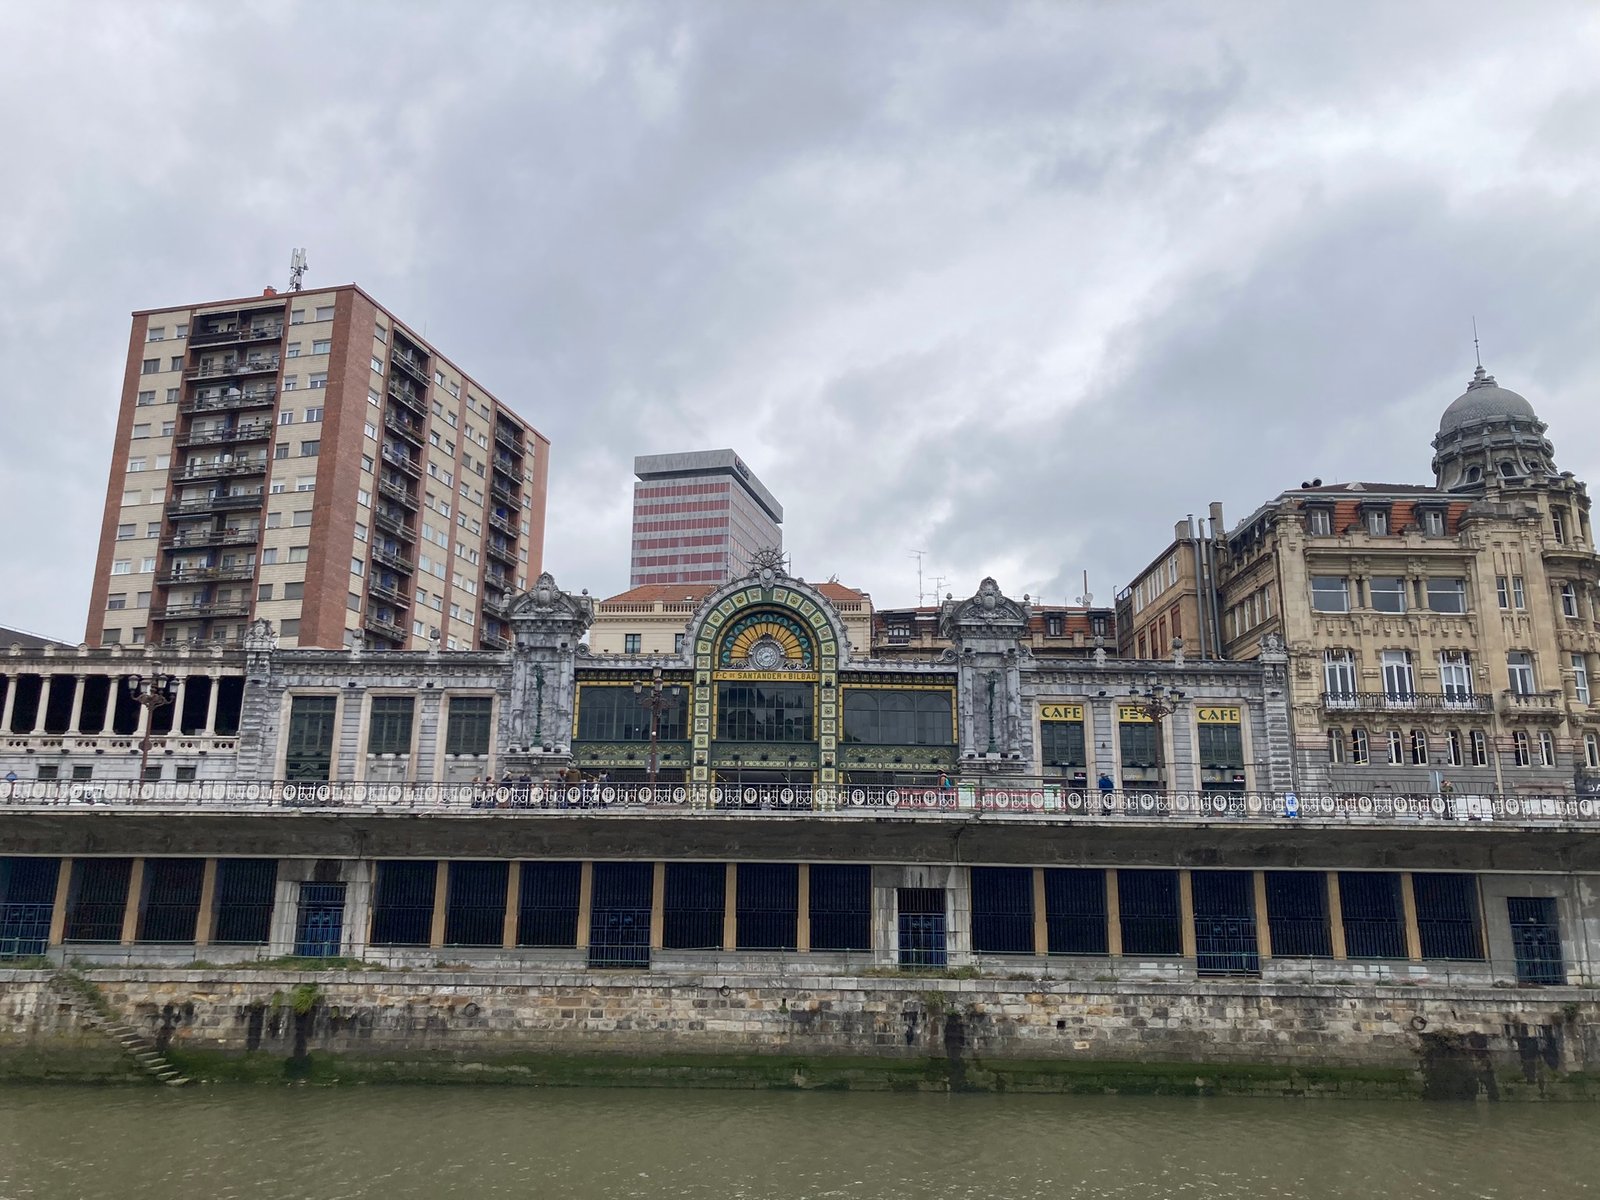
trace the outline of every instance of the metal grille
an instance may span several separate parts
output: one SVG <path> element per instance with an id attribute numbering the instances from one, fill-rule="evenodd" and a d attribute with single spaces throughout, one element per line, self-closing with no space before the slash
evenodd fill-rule
<path id="1" fill-rule="evenodd" d="M 591 915 L 588 964 L 597 967 L 648 967 L 650 955 L 650 927 L 653 880 L 653 863 L 597 862 L 593 864 Z"/>
<path id="2" fill-rule="evenodd" d="M 898 962 L 901 967 L 923 968 L 944 966 L 947 962 L 947 936 L 946 895 L 943 889 L 921 888 L 899 888 L 897 892 L 898 924 Z"/>
<path id="3" fill-rule="evenodd" d="M 373 899 L 371 944 L 379 946 L 425 946 L 429 944 L 438 864 L 433 861 L 384 861 L 378 863 Z"/>
<path id="4" fill-rule="evenodd" d="M 501 946 L 503 942 L 509 866 L 506 861 L 454 861 L 450 865 L 447 889 L 444 943 L 453 946 Z"/>
<path id="5" fill-rule="evenodd" d="M 1108 939 L 1105 871 L 1098 869 L 1046 869 L 1045 874 L 1045 897 L 1049 954 L 1102 955 L 1108 953 Z"/>
<path id="6" fill-rule="evenodd" d="M 1520 983 L 1559 985 L 1566 981 L 1555 901 L 1547 897 L 1511 897 L 1506 900 L 1511 929 L 1517 977 Z"/>
<path id="7" fill-rule="evenodd" d="M 1421 954 L 1424 959 L 1481 960 L 1484 956 L 1479 920 L 1479 905 L 1476 880 L 1472 875 L 1449 873 L 1421 873 L 1413 875 L 1413 888 L 1416 906 Z"/>
<path id="8" fill-rule="evenodd" d="M 69 942 L 119 942 L 131 875 L 132 860 L 128 858 L 100 859 L 74 859 L 64 937 Z"/>
<path id="9" fill-rule="evenodd" d="M 726 886 L 726 866 L 720 863 L 666 864 L 664 883 L 663 947 L 671 949 L 720 949 L 722 944 Z"/>
<path id="10" fill-rule="evenodd" d="M 1123 952 L 1127 956 L 1176 956 L 1182 954 L 1181 914 L 1177 871 L 1169 870 L 1118 870 L 1119 905 Z"/>
<path id="11" fill-rule="evenodd" d="M 269 940 L 276 888 L 277 862 L 272 859 L 222 859 L 217 863 L 216 902 L 213 941 L 219 943 L 246 944 L 263 944 Z"/>
<path id="12" fill-rule="evenodd" d="M 1260 966 L 1253 898 L 1253 877 L 1249 872 L 1217 871 L 1195 871 L 1191 876 L 1194 909 L 1197 971 L 1202 975 L 1260 974 Z"/>
<path id="13" fill-rule="evenodd" d="M 971 867 L 970 872 L 971 911 L 973 948 L 978 953 L 1009 954 L 1033 954 L 1033 935 L 1032 870 L 1027 868 Z"/>
<path id="14" fill-rule="evenodd" d="M 741 950 L 795 950 L 797 943 L 798 924 L 798 865 L 790 863 L 742 863 L 737 870 L 737 948 Z"/>
<path id="15" fill-rule="evenodd" d="M 1303 871 L 1272 871 L 1265 874 L 1267 915 L 1273 956 L 1332 958 L 1332 945 L 1328 917 L 1326 876 L 1321 872 Z"/>
<path id="16" fill-rule="evenodd" d="M 9 857 L 0 859 L 0 961 L 43 955 L 46 951 L 61 860 L 54 858 Z"/>
<path id="17" fill-rule="evenodd" d="M 301 883 L 299 891 L 299 909 L 296 926 L 295 954 L 304 957 L 334 957 L 339 955 L 342 945 L 342 923 L 347 885 L 340 883 Z"/>
<path id="18" fill-rule="evenodd" d="M 517 945 L 528 947 L 572 948 L 576 946 L 581 883 L 581 863 L 569 861 L 529 861 L 522 864 L 520 875 Z"/>
<path id="19" fill-rule="evenodd" d="M 862 865 L 835 865 L 815 864 L 810 867 L 810 946 L 815 951 L 872 950 L 871 906 L 872 902 L 871 867 Z"/>
<path id="20" fill-rule="evenodd" d="M 204 859 L 168 859 L 152 858 L 145 861 L 141 897 L 141 913 L 137 937 L 139 942 L 172 943 L 190 943 L 194 941 L 204 872 Z"/>
<path id="21" fill-rule="evenodd" d="M 1392 873 L 1362 873 L 1340 872 L 1341 909 L 1348 958 L 1402 959 L 1406 957 L 1399 875 Z"/>

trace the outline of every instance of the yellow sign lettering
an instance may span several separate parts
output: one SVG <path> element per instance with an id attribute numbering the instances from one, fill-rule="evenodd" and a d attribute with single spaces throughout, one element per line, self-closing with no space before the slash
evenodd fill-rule
<path id="1" fill-rule="evenodd" d="M 1202 724 L 1240 724 L 1240 709 L 1236 707 L 1223 707 L 1207 706 L 1197 708 L 1197 721 Z"/>
<path id="2" fill-rule="evenodd" d="M 1041 721 L 1081 722 L 1083 718 L 1083 706 L 1079 704 L 1041 704 L 1039 711 Z"/>

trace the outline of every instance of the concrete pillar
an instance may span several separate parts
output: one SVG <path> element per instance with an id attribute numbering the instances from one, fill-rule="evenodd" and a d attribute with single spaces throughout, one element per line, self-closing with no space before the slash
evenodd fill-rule
<path id="1" fill-rule="evenodd" d="M 1332 955 L 1335 961 L 1343 961 L 1347 959 L 1347 950 L 1342 915 L 1342 904 L 1338 871 L 1327 871 L 1326 877 L 1328 915 Z"/>
<path id="2" fill-rule="evenodd" d="M 521 860 L 513 860 L 508 865 L 508 869 L 505 912 L 503 924 L 502 948 L 508 950 L 516 949 L 519 927 Z"/>
<path id="3" fill-rule="evenodd" d="M 1107 938 L 1108 954 L 1112 957 L 1121 957 L 1123 952 L 1120 924 L 1120 899 L 1118 879 L 1118 871 L 1114 868 L 1109 868 L 1104 871 L 1105 879 L 1107 918 Z"/>
<path id="4" fill-rule="evenodd" d="M 1264 961 L 1272 957 L 1271 935 L 1268 914 L 1266 879 L 1264 871 L 1256 870 L 1253 874 L 1255 923 L 1258 957 Z"/>
<path id="5" fill-rule="evenodd" d="M 737 864 L 729 861 L 725 866 L 725 898 L 722 942 L 724 951 L 731 952 L 737 950 Z"/>
<path id="6" fill-rule="evenodd" d="M 1182 957 L 1191 961 L 1197 959 L 1197 951 L 1192 882 L 1192 872 L 1187 868 L 1179 871 L 1179 889 Z"/>
<path id="7" fill-rule="evenodd" d="M 63 857 L 60 861 L 57 883 L 55 889 L 48 941 L 50 947 L 60 946 L 63 941 L 74 861 L 71 857 Z"/>
<path id="8" fill-rule="evenodd" d="M 74 675 L 74 689 L 72 705 L 68 725 L 66 732 L 70 735 L 77 735 L 79 731 L 86 681 L 85 675 Z"/>
<path id="9" fill-rule="evenodd" d="M 1413 880 L 1411 872 L 1402 872 L 1400 876 L 1402 909 L 1404 922 L 1405 947 L 1408 959 L 1414 963 L 1422 961 L 1422 954 Z"/>
<path id="10" fill-rule="evenodd" d="M 650 950 L 655 951 L 663 949 L 664 939 L 665 873 L 665 862 L 657 861 L 653 865 L 650 931 Z"/>
<path id="11" fill-rule="evenodd" d="M 947 914 L 947 963 L 953 967 L 970 966 L 972 961 L 970 869 L 963 866 L 949 867 L 946 880 Z M 933 875 L 933 882 L 937 883 L 937 875 Z"/>
<path id="12" fill-rule="evenodd" d="M 8 679 L 3 702 L 0 702 L 0 733 L 8 733 L 13 732 L 11 726 L 13 718 L 16 695 L 21 677 L 17 675 L 10 675 Z"/>
<path id="13" fill-rule="evenodd" d="M 182 722 L 183 708 L 185 703 L 188 680 L 188 675 L 180 675 L 177 679 L 176 691 L 169 706 L 172 714 L 169 729 L 169 736 L 176 738 L 182 735 Z"/>
<path id="14" fill-rule="evenodd" d="M 52 678 L 48 673 L 40 676 L 40 692 L 34 726 L 31 732 L 35 736 L 41 736 L 46 732 L 45 725 L 51 692 Z"/>
<path id="15" fill-rule="evenodd" d="M 593 864 L 592 860 L 582 860 L 580 868 L 580 882 L 576 938 L 576 949 L 588 949 L 592 912 Z"/>
<path id="16" fill-rule="evenodd" d="M 208 737 L 215 736 L 220 694 L 220 678 L 214 674 L 208 677 L 209 685 L 207 713 L 203 734 Z"/>
<path id="17" fill-rule="evenodd" d="M 798 869 L 797 915 L 796 946 L 798 952 L 810 952 L 810 879 L 808 863 L 800 863 Z"/>
<path id="18" fill-rule="evenodd" d="M 298 878 L 292 878 L 291 860 L 279 860 L 274 890 L 274 906 L 269 928 L 268 956 L 274 958 L 292 955 L 295 948 L 300 883 Z"/>
<path id="19" fill-rule="evenodd" d="M 1046 907 L 1045 868 L 1035 866 L 1032 870 L 1033 931 L 1034 955 L 1045 958 L 1049 954 L 1048 925 Z"/>
<path id="20" fill-rule="evenodd" d="M 107 695 L 103 713 L 101 732 L 101 736 L 111 736 L 114 732 L 113 726 L 114 722 L 116 702 L 121 688 L 125 686 L 120 675 L 109 675 Z"/>
<path id="21" fill-rule="evenodd" d="M 204 861 L 199 908 L 195 933 L 195 946 L 205 946 L 210 944 L 214 918 L 217 869 L 218 860 L 214 857 L 207 857 Z"/>
<path id="22" fill-rule="evenodd" d="M 136 856 L 132 861 L 120 940 L 122 945 L 132 945 L 137 939 L 138 923 L 143 882 L 145 858 Z"/>
<path id="23" fill-rule="evenodd" d="M 347 864 L 344 872 L 346 885 L 346 912 L 342 934 L 343 950 L 348 957 L 359 958 L 364 956 L 370 947 L 374 884 L 376 867 L 372 860 L 358 860 Z"/>
<path id="24" fill-rule="evenodd" d="M 450 865 L 449 860 L 439 860 L 436 864 L 436 875 L 429 945 L 432 949 L 444 946 Z"/>

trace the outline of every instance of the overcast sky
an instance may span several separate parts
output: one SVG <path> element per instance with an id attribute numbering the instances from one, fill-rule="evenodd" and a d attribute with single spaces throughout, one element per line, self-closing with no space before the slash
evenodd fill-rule
<path id="1" fill-rule="evenodd" d="M 308 246 L 311 285 L 358 282 L 553 439 L 546 564 L 562 584 L 604 595 L 626 588 L 633 456 L 732 445 L 783 503 L 794 573 L 867 588 L 881 606 L 916 601 L 915 549 L 957 595 L 992 573 L 1008 592 L 1070 602 L 1085 572 L 1102 604 L 1168 542 L 1174 520 L 1223 500 L 1230 523 L 1303 478 L 1426 482 L 1438 416 L 1471 376 L 1475 314 L 1486 366 L 1548 421 L 1560 467 L 1600 482 L 1600 5 L 1589 3 L 1094 4 L 701 2 L 616 4 L 128 3 L 0 4 L 0 282 L 0 622 L 78 640 L 83 628 L 131 310 L 285 287 L 290 248 Z"/>

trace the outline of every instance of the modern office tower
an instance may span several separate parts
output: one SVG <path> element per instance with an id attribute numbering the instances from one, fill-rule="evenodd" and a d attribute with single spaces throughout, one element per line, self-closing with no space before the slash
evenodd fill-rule
<path id="1" fill-rule="evenodd" d="M 750 569 L 757 549 L 782 547 L 782 506 L 731 449 L 636 457 L 630 586 L 675 583 L 720 583 Z"/>
<path id="2" fill-rule="evenodd" d="M 355 284 L 135 312 L 85 639 L 89 645 L 158 643 L 176 646 L 235 642 L 255 618 L 271 619 L 285 645 L 311 647 L 503 649 L 509 644 L 507 605 L 541 570 L 549 442 L 525 421 Z"/>

